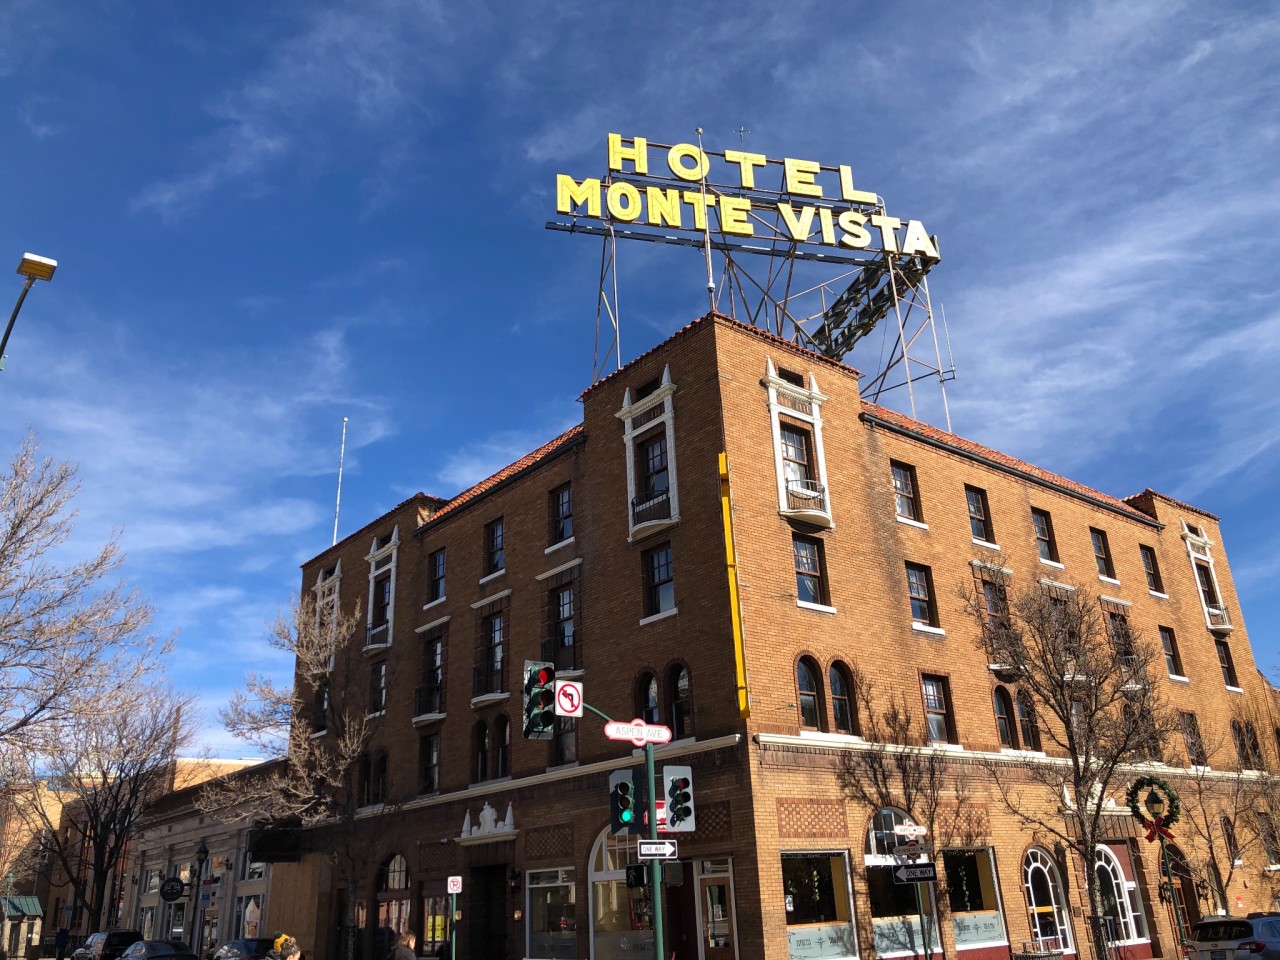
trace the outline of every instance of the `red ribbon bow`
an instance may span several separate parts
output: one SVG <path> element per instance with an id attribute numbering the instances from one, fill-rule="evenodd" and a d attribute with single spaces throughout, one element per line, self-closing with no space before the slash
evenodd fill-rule
<path id="1" fill-rule="evenodd" d="M 1155 817 L 1153 821 L 1146 824 L 1147 830 L 1146 841 L 1153 842 L 1158 835 L 1166 840 L 1173 840 L 1171 832 L 1163 825 L 1164 821 L 1163 817 Z"/>

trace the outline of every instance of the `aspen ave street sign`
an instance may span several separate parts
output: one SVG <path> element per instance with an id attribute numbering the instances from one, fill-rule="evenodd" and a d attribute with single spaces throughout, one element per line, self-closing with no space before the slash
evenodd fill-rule
<path id="1" fill-rule="evenodd" d="M 673 840 L 663 840 L 651 841 L 639 840 L 638 844 L 637 855 L 639 859 L 649 859 L 672 860 L 677 858 L 678 844 Z"/>
<path id="2" fill-rule="evenodd" d="M 896 824 L 893 829 L 896 835 L 912 838 L 922 837 L 928 833 L 927 827 L 908 822 Z"/>
<path id="3" fill-rule="evenodd" d="M 637 717 L 629 723 L 610 721 L 604 725 L 604 733 L 607 738 L 617 741 L 628 741 L 639 747 L 647 743 L 662 744 L 668 743 L 672 738 L 672 733 L 669 727 L 663 725 L 647 724 Z"/>
<path id="4" fill-rule="evenodd" d="M 902 884 L 928 882 L 937 882 L 936 865 L 932 863 L 898 867 L 894 872 L 895 883 Z"/>

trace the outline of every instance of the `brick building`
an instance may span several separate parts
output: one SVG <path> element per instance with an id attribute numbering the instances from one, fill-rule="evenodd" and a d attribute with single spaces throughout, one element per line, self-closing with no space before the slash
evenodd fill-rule
<path id="1" fill-rule="evenodd" d="M 994 768 L 1053 762 L 1014 689 L 977 647 L 978 627 L 958 598 L 979 567 L 998 567 L 1014 582 L 1095 592 L 1103 609 L 1164 646 L 1153 682 L 1186 731 L 1249 731 L 1265 765 L 1226 755 L 1189 758 L 1183 742 L 1165 744 L 1165 764 L 1132 768 L 1175 779 L 1193 765 L 1202 777 L 1231 766 L 1280 766 L 1272 737 L 1273 691 L 1256 669 L 1215 517 L 1152 491 L 1120 500 L 860 399 L 857 372 L 757 329 L 715 315 L 702 318 L 583 393 L 583 422 L 451 501 L 418 494 L 303 565 L 303 593 L 363 613 L 362 658 L 330 688 L 358 692 L 377 727 L 360 776 L 359 834 L 369 867 L 349 891 L 319 852 L 273 872 L 273 922 L 299 934 L 309 956 L 337 957 L 344 905 L 354 898 L 362 956 L 380 960 L 388 930 L 413 928 L 430 954 L 448 932 L 446 877 L 461 875 L 459 957 L 630 957 L 650 943 L 648 893 L 624 885 L 636 841 L 609 835 L 608 775 L 639 763 L 639 751 L 605 738 L 599 720 L 560 721 L 550 742 L 522 738 L 522 662 L 545 659 L 584 684 L 587 702 L 618 720 L 640 717 L 672 727 L 673 743 L 658 749 L 658 762 L 691 766 L 698 830 L 679 836 L 679 884 L 665 890 L 666 945 L 678 960 L 918 955 L 922 922 L 945 955 L 994 960 L 1031 946 L 1087 954 L 1082 867 L 1007 811 L 988 781 Z M 847 780 L 869 749 L 853 682 L 873 676 L 879 704 L 908 703 L 968 820 L 965 835 L 932 837 L 943 893 L 893 883 L 895 830 L 908 819 L 893 803 L 878 809 L 853 797 Z M 1130 959 L 1175 954 L 1155 848 L 1139 839 L 1120 795 L 1099 859 L 1114 947 Z M 1267 809 L 1249 811 L 1261 842 L 1245 847 L 1226 884 L 1231 909 L 1269 909 L 1280 851 Z M 1189 841 L 1174 885 L 1184 916 L 1211 910 Z M 1053 813 L 1062 799 L 1038 798 Z"/>

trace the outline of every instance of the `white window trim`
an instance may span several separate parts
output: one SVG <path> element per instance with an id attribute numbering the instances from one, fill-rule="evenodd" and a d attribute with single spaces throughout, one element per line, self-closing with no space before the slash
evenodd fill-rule
<path id="1" fill-rule="evenodd" d="M 655 529 L 675 524 L 680 518 L 676 448 L 675 443 L 673 400 L 676 385 L 672 382 L 669 365 L 664 365 L 660 386 L 650 395 L 632 402 L 630 388 L 625 389 L 622 408 L 614 415 L 624 423 L 624 441 L 628 492 L 626 504 L 629 535 L 629 542 L 635 539 L 637 531 Z M 635 439 L 653 432 L 657 429 L 664 429 L 666 442 L 668 481 L 668 497 L 671 515 L 666 519 L 636 524 L 633 504 L 636 499 Z M 658 417 L 645 423 L 637 429 L 632 426 L 636 417 L 659 405 L 663 405 L 663 413 Z"/>
<path id="2" fill-rule="evenodd" d="M 443 595 L 435 600 L 425 603 L 422 608 L 424 611 L 444 603 L 447 598 Z"/>
<path id="3" fill-rule="evenodd" d="M 833 606 L 818 604 L 806 601 L 797 600 L 797 608 L 810 610 L 826 614 L 831 614 L 833 615 L 837 613 L 837 608 Z"/>
<path id="4" fill-rule="evenodd" d="M 971 544 L 995 551 L 1001 551 L 1001 546 L 993 542 L 988 541 L 976 538 L 971 538 Z"/>
<path id="5" fill-rule="evenodd" d="M 1113 577 L 1098 574 L 1098 580 L 1108 584 L 1117 586 L 1121 585 L 1121 581 Z"/>
<path id="6" fill-rule="evenodd" d="M 479 579 L 478 584 L 483 585 L 493 581 L 506 574 L 506 567 L 504 567 Z"/>
<path id="7" fill-rule="evenodd" d="M 1105 595 L 1099 595 L 1099 600 L 1108 603 L 1123 607 L 1127 609 L 1132 607 L 1132 602 L 1111 596 Z"/>
<path id="8" fill-rule="evenodd" d="M 450 622 L 451 616 L 447 615 L 415 628 L 414 632 L 420 634 L 442 625 Z"/>
<path id="9" fill-rule="evenodd" d="M 817 481 L 823 488 L 825 510 L 812 512 L 827 517 L 826 527 L 833 528 L 831 498 L 826 468 L 821 405 L 829 398 L 822 393 L 812 372 L 807 375 L 808 387 L 800 387 L 779 377 L 771 357 L 766 356 L 766 373 L 761 384 L 766 388 L 777 485 L 779 511 L 784 515 L 793 515 L 798 512 L 789 509 L 786 492 L 786 479 L 782 451 L 780 419 L 782 415 L 808 425 L 811 431 Z M 808 414 L 780 405 L 778 398 L 780 392 L 810 406 L 812 412 Z"/>
<path id="10" fill-rule="evenodd" d="M 1212 550 L 1213 542 L 1208 537 L 1191 533 L 1185 520 L 1182 520 L 1183 531 L 1181 535 L 1187 549 L 1193 577 L 1206 625 L 1213 632 L 1230 632 L 1233 628 L 1227 613 L 1227 624 L 1213 624 L 1196 569 L 1197 561 L 1201 561 L 1207 566 L 1212 584 L 1220 606 L 1226 611 L 1225 599 L 1218 580 Z"/>
<path id="11" fill-rule="evenodd" d="M 638 625 L 643 626 L 678 614 L 678 605 L 674 607 L 640 619 Z"/>
<path id="12" fill-rule="evenodd" d="M 912 630 L 936 636 L 945 636 L 946 632 L 944 628 L 934 626 L 913 620 L 912 623 Z"/>
<path id="13" fill-rule="evenodd" d="M 1065 564 L 1059 561 L 1055 561 L 1042 558 L 1039 558 L 1039 562 L 1044 565 L 1059 569 L 1065 569 Z"/>
<path id="14" fill-rule="evenodd" d="M 1172 674 L 1168 674 L 1169 679 L 1175 682 L 1189 684 L 1190 682 L 1189 678 L 1183 675 L 1170 673 Z"/>
<path id="15" fill-rule="evenodd" d="M 1148 590 L 1149 595 L 1156 598 L 1165 600 L 1169 599 L 1169 595 L 1166 593 L 1153 590 Z"/>
<path id="16" fill-rule="evenodd" d="M 1132 891 L 1137 891 L 1137 902 L 1136 906 L 1139 911 L 1145 911 L 1145 903 L 1134 879 L 1126 875 L 1122 864 L 1114 852 L 1104 844 L 1099 844 L 1095 852 L 1095 863 L 1105 861 L 1108 871 L 1112 873 L 1113 878 L 1118 876 L 1125 896 L 1116 898 L 1117 904 L 1121 909 L 1123 924 L 1126 928 L 1124 938 L 1109 942 L 1110 946 L 1125 946 L 1150 942 L 1150 936 L 1132 936 L 1135 932 L 1133 915 L 1134 905 L 1128 894 Z M 1149 927 L 1151 922 L 1144 913 L 1144 926 Z"/>
<path id="17" fill-rule="evenodd" d="M 389 602 L 387 610 L 387 628 L 385 637 L 374 644 L 368 644 L 368 632 L 363 646 L 367 649 L 380 649 L 391 646 L 393 642 L 393 631 L 395 615 L 396 586 L 399 542 L 398 526 L 396 524 L 387 543 L 379 549 L 376 536 L 372 541 L 369 554 L 365 558 L 369 564 L 368 603 L 366 618 L 366 631 L 373 626 L 373 600 L 374 586 L 378 575 L 389 569 Z"/>
<path id="18" fill-rule="evenodd" d="M 918 528 L 924 530 L 929 530 L 928 524 L 911 518 L 905 517 L 900 514 L 895 514 L 896 520 L 900 523 Z"/>
<path id="19" fill-rule="evenodd" d="M 1058 589 L 1071 592 L 1076 591 L 1073 585 L 1064 583 L 1047 578 L 1040 578 L 1038 582 L 1043 586 L 1054 589 Z"/>
<path id="20" fill-rule="evenodd" d="M 577 537 L 570 536 L 544 549 L 544 555 L 549 554 L 575 543 Z"/>

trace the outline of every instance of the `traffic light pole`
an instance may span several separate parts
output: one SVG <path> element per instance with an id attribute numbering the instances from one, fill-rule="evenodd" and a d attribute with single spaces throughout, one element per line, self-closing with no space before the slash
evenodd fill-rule
<path id="1" fill-rule="evenodd" d="M 653 932 L 654 932 L 655 960 L 664 960 L 665 953 L 662 890 L 663 862 L 655 858 L 650 861 L 649 868 Z M 656 779 L 653 744 L 647 742 L 644 746 L 647 793 L 648 839 L 657 841 L 658 837 L 657 824 L 656 789 Z M 613 723 L 613 719 L 583 700 L 582 707 L 603 719 L 608 723 Z"/>

